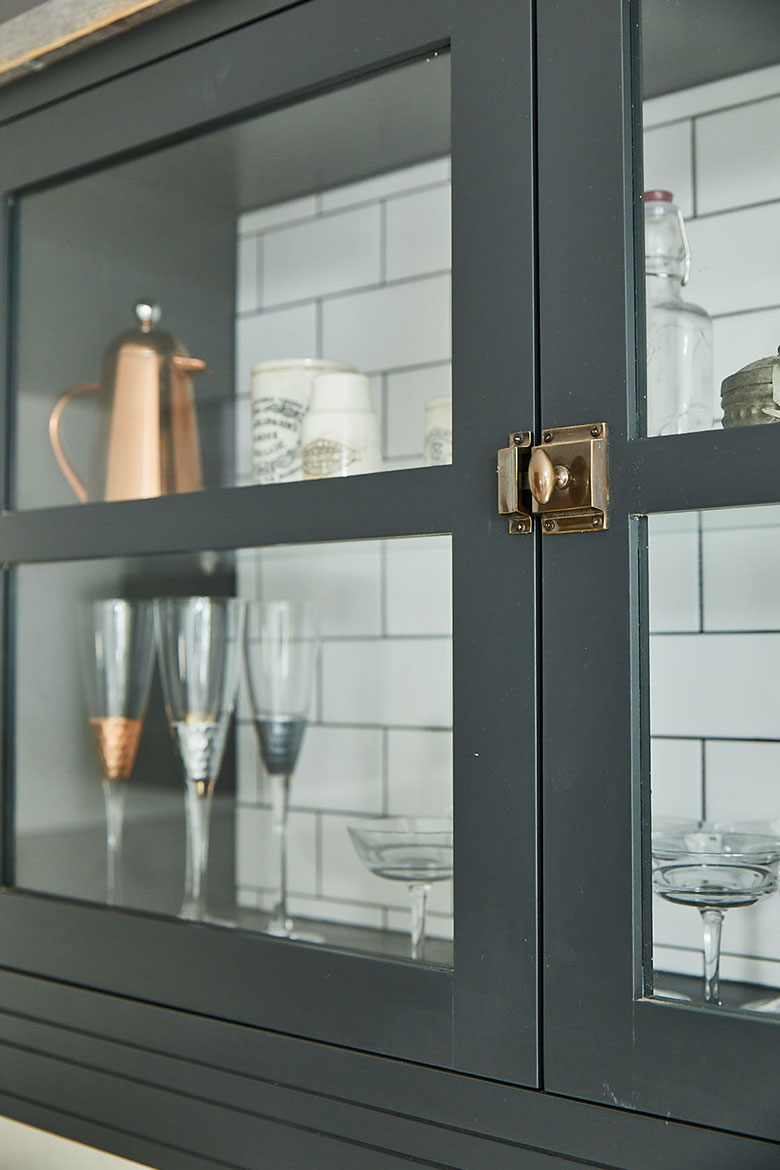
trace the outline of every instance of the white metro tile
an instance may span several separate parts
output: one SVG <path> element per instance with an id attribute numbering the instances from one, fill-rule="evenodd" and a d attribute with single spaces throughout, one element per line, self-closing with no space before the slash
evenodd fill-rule
<path id="1" fill-rule="evenodd" d="M 280 225 L 312 217 L 316 214 L 316 199 L 315 195 L 310 195 L 241 214 L 238 219 L 238 230 L 239 234 L 258 232 Z"/>
<path id="2" fill-rule="evenodd" d="M 452 544 L 450 536 L 407 538 L 386 541 L 386 589 L 387 633 L 391 635 L 449 635 L 452 631 Z"/>
<path id="3" fill-rule="evenodd" d="M 712 315 L 776 306 L 780 298 L 773 264 L 769 258 L 780 253 L 780 202 L 773 204 L 714 215 L 692 221 L 687 225 L 692 258 L 691 280 L 687 292 L 691 301 L 699 303 Z"/>
<path id="4" fill-rule="evenodd" d="M 387 378 L 387 422 L 386 453 L 389 458 L 411 455 L 422 455 L 424 447 L 425 417 L 425 403 L 433 398 L 452 395 L 452 371 L 450 363 L 390 374 Z"/>
<path id="5" fill-rule="evenodd" d="M 388 813 L 392 815 L 427 816 L 449 816 L 452 812 L 452 733 L 448 731 L 393 730 L 388 733 Z"/>
<path id="6" fill-rule="evenodd" d="M 237 267 L 236 310 L 239 314 L 255 310 L 258 306 L 259 286 L 258 280 L 259 274 L 259 264 L 258 241 L 256 236 L 239 237 L 237 244 Z"/>
<path id="7" fill-rule="evenodd" d="M 703 970 L 703 961 L 701 951 L 667 946 L 654 943 L 653 948 L 654 970 L 661 972 L 668 972 L 701 977 Z M 659 996 L 663 999 L 663 992 L 659 991 Z"/>
<path id="8" fill-rule="evenodd" d="M 773 528 L 780 524 L 780 505 L 760 505 L 746 507 L 713 509 L 702 512 L 702 529 L 707 530 L 719 530 L 753 528 Z"/>
<path id="9" fill-rule="evenodd" d="M 776 822 L 773 831 L 780 831 L 780 742 L 716 742 L 708 742 L 706 749 L 706 790 L 707 816 L 709 820 L 724 823 L 747 822 Z"/>
<path id="10" fill-rule="evenodd" d="M 450 302 L 450 276 L 438 276 L 394 285 L 352 295 L 344 295 L 323 303 L 323 350 L 326 356 L 352 363 L 362 370 L 370 372 L 429 363 L 444 363 L 451 357 Z"/>
<path id="11" fill-rule="evenodd" d="M 381 632 L 381 544 L 377 540 L 267 549 L 259 554 L 259 578 L 261 595 L 264 600 L 314 601 L 317 606 L 321 634 L 325 637 L 339 637 L 377 634 Z"/>
<path id="12" fill-rule="evenodd" d="M 452 654 L 449 639 L 416 639 L 359 640 L 323 644 L 323 721 L 337 723 L 410 726 L 443 728 L 452 725 Z"/>
<path id="13" fill-rule="evenodd" d="M 673 193 L 675 203 L 679 206 L 686 217 L 693 214 L 693 169 L 691 121 L 683 121 L 652 129 L 646 130 L 643 137 L 644 151 L 644 190 L 659 189 L 668 190 Z"/>
<path id="14" fill-rule="evenodd" d="M 378 204 L 331 215 L 269 233 L 264 237 L 262 275 L 263 304 L 268 305 L 309 299 L 377 283 L 380 277 L 380 216 Z"/>
<path id="15" fill-rule="evenodd" d="M 241 549 L 236 552 L 235 566 L 236 576 L 236 592 L 239 597 L 252 599 L 257 597 L 257 565 L 258 551 L 253 549 Z"/>
<path id="16" fill-rule="evenodd" d="M 772 151 L 766 149 L 766 144 L 776 138 L 780 115 L 780 96 L 724 110 L 698 119 L 696 129 L 697 211 L 701 214 L 780 198 L 780 174 Z"/>
<path id="17" fill-rule="evenodd" d="M 721 414 L 720 395 L 723 380 L 746 365 L 762 358 L 776 355 L 780 331 L 780 310 L 774 309 L 717 318 L 713 323 L 713 359 L 714 389 L 718 418 Z"/>
<path id="18" fill-rule="evenodd" d="M 702 634 L 698 635 L 669 635 L 651 639 L 650 661 L 652 733 L 656 735 L 743 738 L 772 738 L 777 734 L 780 705 L 780 677 L 777 670 L 780 641 L 779 634 Z"/>
<path id="19" fill-rule="evenodd" d="M 699 512 L 684 511 L 686 512 L 655 513 L 648 515 L 648 534 L 651 544 L 654 537 L 662 533 L 697 533 L 699 526 Z"/>
<path id="20" fill-rule="evenodd" d="M 700 740 L 689 740 L 659 739 L 651 740 L 651 807 L 653 821 L 658 818 L 675 817 L 698 820 L 702 817 L 702 754 Z"/>
<path id="21" fill-rule="evenodd" d="M 260 799 L 259 790 L 259 754 L 256 734 L 252 725 L 248 723 L 242 722 L 236 724 L 236 797 L 239 802 L 247 804 L 254 804 Z"/>
<path id="22" fill-rule="evenodd" d="M 294 918 L 303 918 L 379 929 L 383 929 L 383 908 L 366 906 L 346 901 L 334 901 L 322 898 L 312 898 L 294 897 L 289 899 L 289 909 Z"/>
<path id="23" fill-rule="evenodd" d="M 401 169 L 324 192 L 321 197 L 322 210 L 327 211 L 337 208 L 389 197 L 396 194 L 448 180 L 449 176 L 449 156 L 428 162 Z"/>
<path id="24" fill-rule="evenodd" d="M 387 202 L 385 214 L 386 246 L 386 279 L 391 280 L 431 272 L 451 269 L 451 195 L 449 183 L 429 190 L 396 198 Z"/>
<path id="25" fill-rule="evenodd" d="M 765 68 L 753 70 L 714 82 L 707 83 L 651 99 L 643 103 L 643 122 L 646 127 L 680 118 L 709 113 L 716 109 L 756 100 L 780 93 L 780 66 L 773 65 Z"/>
<path id="26" fill-rule="evenodd" d="M 250 392 L 252 366 L 264 360 L 315 357 L 317 352 L 316 306 L 312 304 L 288 309 L 279 309 L 239 319 L 236 323 L 236 394 L 248 396 Z"/>
<path id="27" fill-rule="evenodd" d="M 649 612 L 650 631 L 687 631 L 698 630 L 700 621 L 699 602 L 699 535 L 697 531 L 679 532 L 658 532 L 650 524 L 648 544 Z"/>
<path id="28" fill-rule="evenodd" d="M 236 885 L 274 890 L 277 885 L 278 861 L 278 843 L 272 832 L 270 810 L 262 808 L 238 807 L 235 814 L 236 828 Z M 314 895 L 316 891 L 316 814 L 292 811 L 289 816 L 288 860 L 288 885 L 291 893 Z"/>
<path id="29" fill-rule="evenodd" d="M 722 952 L 720 971 L 722 984 L 725 980 L 737 982 L 755 984 L 768 987 L 776 990 L 780 985 L 780 961 L 740 956 L 733 956 Z"/>
<path id="30" fill-rule="evenodd" d="M 704 626 L 706 630 L 749 630 L 780 629 L 780 607 L 778 603 L 777 580 L 780 573 L 780 516 L 778 527 L 704 531 L 703 539 Z"/>
<path id="31" fill-rule="evenodd" d="M 380 814 L 382 810 L 383 749 L 382 732 L 376 729 L 309 726 L 305 732 L 301 753 L 291 786 L 291 805 L 325 810 Z"/>

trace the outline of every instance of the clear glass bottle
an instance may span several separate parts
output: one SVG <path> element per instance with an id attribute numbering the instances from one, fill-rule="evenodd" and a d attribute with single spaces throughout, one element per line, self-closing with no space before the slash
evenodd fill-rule
<path id="1" fill-rule="evenodd" d="M 653 190 L 644 193 L 647 363 L 647 435 L 658 436 L 711 429 L 715 422 L 712 359 L 712 324 L 706 310 L 683 299 L 682 290 L 690 274 L 690 252 L 682 214 L 669 191 Z"/>

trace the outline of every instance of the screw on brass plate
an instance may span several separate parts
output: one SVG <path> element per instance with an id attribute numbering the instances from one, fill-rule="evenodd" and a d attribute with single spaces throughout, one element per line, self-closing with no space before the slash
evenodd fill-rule
<path id="1" fill-rule="evenodd" d="M 548 519 L 543 522 L 543 527 L 545 531 L 553 531 L 555 528 L 555 521 Z"/>
<path id="2" fill-rule="evenodd" d="M 547 443 L 551 442 L 553 438 L 553 433 L 548 431 L 543 434 L 543 441 Z"/>
<path id="3" fill-rule="evenodd" d="M 602 433 L 602 429 L 600 425 L 594 425 L 591 429 L 591 435 L 595 438 L 599 437 Z"/>
<path id="4" fill-rule="evenodd" d="M 513 441 L 517 444 L 521 444 L 523 440 L 523 432 L 513 434 Z"/>
<path id="5" fill-rule="evenodd" d="M 601 527 L 602 521 L 602 517 L 594 517 L 592 521 L 592 527 Z"/>

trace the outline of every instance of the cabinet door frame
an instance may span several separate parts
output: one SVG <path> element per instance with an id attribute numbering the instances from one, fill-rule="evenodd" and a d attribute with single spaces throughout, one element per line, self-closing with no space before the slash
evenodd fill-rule
<path id="1" fill-rule="evenodd" d="M 606 0 L 585 10 L 574 0 L 539 8 L 540 275 L 540 362 L 544 427 L 606 420 L 610 428 L 610 530 L 597 536 L 553 537 L 543 543 L 544 815 L 544 1086 L 554 1092 L 770 1138 L 780 1139 L 776 1090 L 766 1071 L 776 1063 L 778 1021 L 646 997 L 642 971 L 650 973 L 649 946 L 641 929 L 651 901 L 649 842 L 649 723 L 645 513 L 766 503 L 778 500 L 776 468 L 780 457 L 780 429 L 769 427 L 639 439 L 636 384 L 643 385 L 636 321 L 635 217 L 639 212 L 641 134 L 638 122 L 637 43 L 638 3 Z"/>
<path id="2" fill-rule="evenodd" d="M 4 289 L 13 288 L 13 202 L 21 193 L 165 142 L 447 48 L 452 59 L 455 467 L 388 473 L 353 481 L 217 490 L 191 496 L 13 512 L 13 315 L 0 359 L 6 372 L 6 510 L 0 518 L 0 555 L 5 566 L 93 557 L 447 532 L 453 536 L 456 906 L 454 971 L 314 948 L 27 893 L 12 887 L 13 752 L 5 757 L 5 884 L 0 892 L 0 967 L 226 1020 L 529 1085 L 537 1084 L 536 748 L 535 717 L 536 544 L 507 536 L 506 521 L 495 513 L 495 452 L 510 430 L 534 426 L 535 348 L 532 17 L 530 0 L 492 0 L 478 9 L 466 0 L 433 0 L 389 8 L 380 0 L 310 0 L 74 95 L 0 127 L 4 213 Z M 5 744 L 13 738 L 13 671 L 9 664 L 4 715 Z M 6 662 L 13 660 L 13 605 L 6 600 Z M 506 669 L 506 682 L 496 685 L 496 662 Z M 275 507 L 260 508 L 273 491 Z"/>

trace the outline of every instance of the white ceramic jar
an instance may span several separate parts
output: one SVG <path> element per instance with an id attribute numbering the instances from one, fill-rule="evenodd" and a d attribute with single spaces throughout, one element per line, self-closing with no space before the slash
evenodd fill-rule
<path id="1" fill-rule="evenodd" d="M 350 372 L 319 374 L 314 380 L 310 409 L 304 420 L 302 432 L 302 462 L 304 479 L 330 478 L 381 471 L 381 452 L 378 420 L 372 407 L 369 379 L 362 374 Z"/>
<path id="2" fill-rule="evenodd" d="M 252 368 L 251 389 L 252 433 L 252 478 L 255 483 L 274 483 L 301 479 L 301 430 L 303 421 L 310 404 L 314 377 L 325 372 L 354 372 L 354 367 L 339 362 L 307 358 L 273 360 L 260 363 Z"/>
<path id="3" fill-rule="evenodd" d="M 452 398 L 447 395 L 426 401 L 424 411 L 424 455 L 426 465 L 452 464 Z"/>

